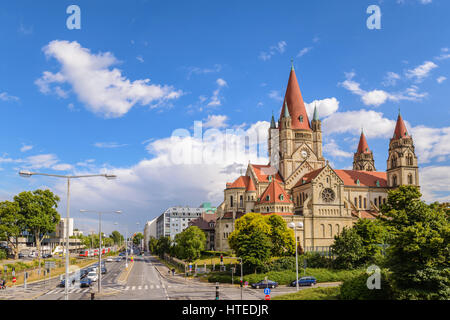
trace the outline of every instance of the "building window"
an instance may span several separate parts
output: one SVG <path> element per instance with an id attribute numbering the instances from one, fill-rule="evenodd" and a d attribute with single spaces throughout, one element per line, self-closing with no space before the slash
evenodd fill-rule
<path id="1" fill-rule="evenodd" d="M 365 197 L 364 200 L 364 208 L 367 208 L 367 202 Z"/>
<path id="2" fill-rule="evenodd" d="M 397 186 L 397 176 L 395 175 L 393 175 L 392 180 L 392 184 L 394 187 Z"/>
<path id="3" fill-rule="evenodd" d="M 279 198 L 282 202 L 284 199 L 284 198 L 283 194 L 280 194 Z"/>
<path id="4" fill-rule="evenodd" d="M 356 196 L 354 199 L 354 204 L 356 208 L 358 205 Z"/>
<path id="5" fill-rule="evenodd" d="M 359 208 L 362 208 L 362 196 L 359 196 Z"/>
<path id="6" fill-rule="evenodd" d="M 244 196 L 240 195 L 240 207 L 243 207 L 243 197 Z"/>
<path id="7" fill-rule="evenodd" d="M 377 198 L 375 198 L 374 201 L 375 206 L 377 206 Z"/>
<path id="8" fill-rule="evenodd" d="M 408 177 L 408 184 L 412 185 L 413 183 L 413 178 L 412 174 L 409 174 Z"/>
<path id="9" fill-rule="evenodd" d="M 266 197 L 266 201 L 270 201 L 270 196 L 268 194 Z"/>
<path id="10" fill-rule="evenodd" d="M 301 114 L 299 117 L 299 120 L 302 124 L 303 122 L 303 117 Z"/>
<path id="11" fill-rule="evenodd" d="M 230 196 L 230 207 L 233 207 L 233 196 Z"/>

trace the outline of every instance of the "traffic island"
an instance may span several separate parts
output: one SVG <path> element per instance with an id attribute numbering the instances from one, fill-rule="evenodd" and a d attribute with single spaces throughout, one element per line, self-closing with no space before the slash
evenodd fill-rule
<path id="1" fill-rule="evenodd" d="M 131 261 L 128 266 L 128 268 L 126 268 L 123 270 L 118 278 L 117 282 L 122 285 L 126 284 L 128 277 L 134 265 L 134 261 Z"/>

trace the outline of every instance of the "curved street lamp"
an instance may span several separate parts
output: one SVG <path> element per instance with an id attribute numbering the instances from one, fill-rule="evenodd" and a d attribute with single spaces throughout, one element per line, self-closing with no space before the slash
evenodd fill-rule
<path id="1" fill-rule="evenodd" d="M 67 208 L 65 228 L 66 248 L 65 279 L 65 300 L 69 300 L 69 293 L 68 289 L 69 285 L 69 262 L 70 264 L 69 255 L 69 229 L 70 195 L 70 180 L 73 179 L 95 177 L 104 177 L 109 180 L 115 179 L 118 176 L 111 174 L 101 174 L 79 175 L 61 175 L 41 173 L 35 172 L 31 172 L 27 170 L 21 170 L 18 174 L 22 177 L 29 178 L 35 175 L 39 175 L 53 177 L 62 178 L 67 179 Z M 38 258 L 40 259 L 40 253 Z M 40 266 L 40 260 L 39 264 Z"/>

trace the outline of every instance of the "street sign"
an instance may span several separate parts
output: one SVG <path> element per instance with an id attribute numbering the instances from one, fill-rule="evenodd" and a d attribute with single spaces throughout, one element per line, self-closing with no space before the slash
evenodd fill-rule
<path id="1" fill-rule="evenodd" d="M 14 283 L 16 283 L 16 277 L 13 276 L 12 281 Z"/>
<path id="2" fill-rule="evenodd" d="M 15 277 L 15 270 L 12 271 L 12 276 Z"/>
<path id="3" fill-rule="evenodd" d="M 264 291 L 265 296 L 266 295 L 270 295 L 271 291 L 271 289 L 269 288 L 265 288 Z"/>
<path id="4" fill-rule="evenodd" d="M 245 281 L 244 286 L 247 287 L 248 287 L 249 283 L 248 281 Z"/>
<path id="5" fill-rule="evenodd" d="M 270 295 L 266 295 L 265 298 L 265 300 L 270 300 Z"/>
<path id="6" fill-rule="evenodd" d="M 55 262 L 53 261 L 45 261 L 45 268 L 49 269 L 51 268 L 55 268 Z"/>

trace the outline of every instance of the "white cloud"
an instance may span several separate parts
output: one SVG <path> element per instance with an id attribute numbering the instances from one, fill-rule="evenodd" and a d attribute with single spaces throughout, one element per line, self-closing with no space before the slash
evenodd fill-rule
<path id="1" fill-rule="evenodd" d="M 19 101 L 20 99 L 18 97 L 10 95 L 6 92 L 1 92 L 0 95 L 0 100 L 5 101 Z"/>
<path id="2" fill-rule="evenodd" d="M 329 139 L 331 140 L 327 143 L 323 145 L 323 152 L 326 153 L 332 157 L 336 158 L 349 158 L 353 157 L 353 153 L 347 152 L 341 149 L 340 148 L 337 144 L 334 139 Z"/>
<path id="3" fill-rule="evenodd" d="M 222 104 L 221 98 L 220 96 L 221 90 L 222 88 L 227 86 L 227 82 L 221 78 L 219 78 L 216 81 L 217 86 L 218 84 L 218 88 L 217 89 L 213 91 L 213 94 L 207 106 L 211 107 L 215 107 L 223 105 Z"/>
<path id="4" fill-rule="evenodd" d="M 305 106 L 307 110 L 308 116 L 312 121 L 315 106 L 317 106 L 317 108 L 318 114 L 321 119 L 326 117 L 329 116 L 337 111 L 339 107 L 339 102 L 336 98 L 332 97 L 333 98 L 328 98 L 321 100 L 314 100 L 313 102 L 309 103 L 305 103 Z"/>
<path id="5" fill-rule="evenodd" d="M 264 61 L 270 60 L 272 56 L 273 56 L 277 53 L 281 54 L 285 52 L 287 44 L 285 41 L 280 41 L 275 45 L 270 47 L 269 52 L 261 52 L 259 56 L 260 59 Z"/>
<path id="6" fill-rule="evenodd" d="M 227 125 L 228 117 L 225 115 L 209 115 L 207 119 L 205 121 L 203 125 L 203 127 L 208 128 L 222 128 L 227 127 Z"/>
<path id="7" fill-rule="evenodd" d="M 148 220 L 161 214 L 167 207 L 179 204 L 197 206 L 203 202 L 209 201 L 216 205 L 223 201 L 223 192 L 226 182 L 236 180 L 236 170 L 229 171 L 229 167 L 246 168 L 249 161 L 259 164 L 267 164 L 267 140 L 268 122 L 257 122 L 242 132 L 247 135 L 258 135 L 258 140 L 262 142 L 263 148 L 259 154 L 251 150 L 247 153 L 235 153 L 227 149 L 225 156 L 214 163 L 207 163 L 188 161 L 175 164 L 173 154 L 178 154 L 178 150 L 183 149 L 187 144 L 194 147 L 191 157 L 207 157 L 208 150 L 223 150 L 223 140 L 201 140 L 191 136 L 177 139 L 165 138 L 153 141 L 147 146 L 153 157 L 149 159 L 143 159 L 131 167 L 113 168 L 97 167 L 83 171 L 77 171 L 76 174 L 85 174 L 103 172 L 109 172 L 117 175 L 117 180 L 107 181 L 101 178 L 81 179 L 71 186 L 71 194 L 72 212 L 76 213 L 79 209 L 88 208 L 93 210 L 109 208 L 116 210 L 123 210 L 123 217 L 130 221 Z M 65 183 L 57 181 L 55 192 L 62 198 L 60 210 L 64 211 L 66 187 Z M 243 137 L 236 132 L 229 134 L 227 140 L 236 141 Z"/>
<path id="8" fill-rule="evenodd" d="M 334 133 L 350 133 L 354 135 L 359 135 L 362 127 L 364 130 L 366 137 L 371 138 L 380 137 L 387 138 L 392 136 L 395 128 L 396 121 L 385 118 L 381 112 L 376 112 L 372 110 L 366 110 L 362 109 L 357 111 L 338 112 L 331 115 L 323 120 L 323 132 L 327 135 L 331 135 Z"/>
<path id="9" fill-rule="evenodd" d="M 98 142 L 94 144 L 95 147 L 100 148 L 118 148 L 123 147 L 128 145 L 126 144 L 119 144 L 116 142 Z"/>
<path id="10" fill-rule="evenodd" d="M 431 128 L 421 125 L 411 128 L 411 132 L 414 142 L 416 150 L 417 155 L 420 163 L 426 163 L 430 162 L 433 158 L 439 158 L 442 160 L 450 156 L 450 127 L 438 128 Z"/>
<path id="11" fill-rule="evenodd" d="M 393 72 L 387 72 L 387 73 L 384 78 L 384 81 L 381 83 L 385 86 L 395 86 L 397 82 L 401 77 L 397 73 Z"/>
<path id="12" fill-rule="evenodd" d="M 442 202 L 450 202 L 450 166 L 430 166 L 419 169 L 419 181 L 424 200 L 431 202 L 437 201 Z"/>
<path id="13" fill-rule="evenodd" d="M 192 66 L 187 68 L 188 72 L 188 74 L 187 79 L 189 80 L 193 74 L 199 75 L 213 73 L 217 73 L 221 71 L 222 69 L 222 65 L 218 64 L 215 64 L 212 68 L 208 68 L 192 67 Z"/>
<path id="14" fill-rule="evenodd" d="M 30 150 L 34 147 L 31 145 L 23 145 L 20 150 L 21 152 L 25 152 Z"/>
<path id="15" fill-rule="evenodd" d="M 440 76 L 442 77 L 439 77 L 435 80 L 440 84 L 442 83 L 446 80 L 448 79 L 444 76 Z"/>
<path id="16" fill-rule="evenodd" d="M 311 47 L 306 47 L 302 49 L 297 55 L 297 57 L 301 57 L 309 52 L 314 48 Z"/>
<path id="17" fill-rule="evenodd" d="M 143 63 L 145 62 L 142 56 L 140 55 L 135 58 L 140 62 Z"/>
<path id="18" fill-rule="evenodd" d="M 418 82 L 420 82 L 424 79 L 429 76 L 432 70 L 438 67 L 436 64 L 430 61 L 425 61 L 422 65 L 415 67 L 417 68 L 407 70 L 405 73 L 405 76 L 410 79 L 414 79 Z"/>
<path id="19" fill-rule="evenodd" d="M 283 97 L 278 90 L 271 90 L 268 95 L 271 99 L 273 99 L 277 101 L 283 101 L 284 99 Z"/>
<path id="20" fill-rule="evenodd" d="M 81 47 L 77 41 L 71 42 L 54 40 L 42 49 L 48 58 L 55 58 L 61 65 L 61 70 L 55 73 L 44 71 L 42 77 L 34 81 L 42 93 L 52 93 L 51 84 L 68 84 L 81 102 L 83 102 L 90 111 L 110 118 L 124 116 L 135 104 L 146 105 L 155 107 L 163 103 L 181 96 L 182 92 L 174 90 L 173 87 L 151 84 L 149 79 L 131 81 L 125 77 L 119 69 L 111 67 L 119 62 L 111 52 L 92 54 L 89 49 Z"/>
<path id="21" fill-rule="evenodd" d="M 346 80 L 338 84 L 353 93 L 360 96 L 363 103 L 368 106 L 373 106 L 377 107 L 389 101 L 397 102 L 402 100 L 415 101 L 419 101 L 426 97 L 428 93 L 422 93 L 418 92 L 419 88 L 413 84 L 402 92 L 390 93 L 386 91 L 377 89 L 370 91 L 362 90 L 359 83 L 353 80 L 355 73 L 353 72 L 351 73 L 346 73 Z"/>

